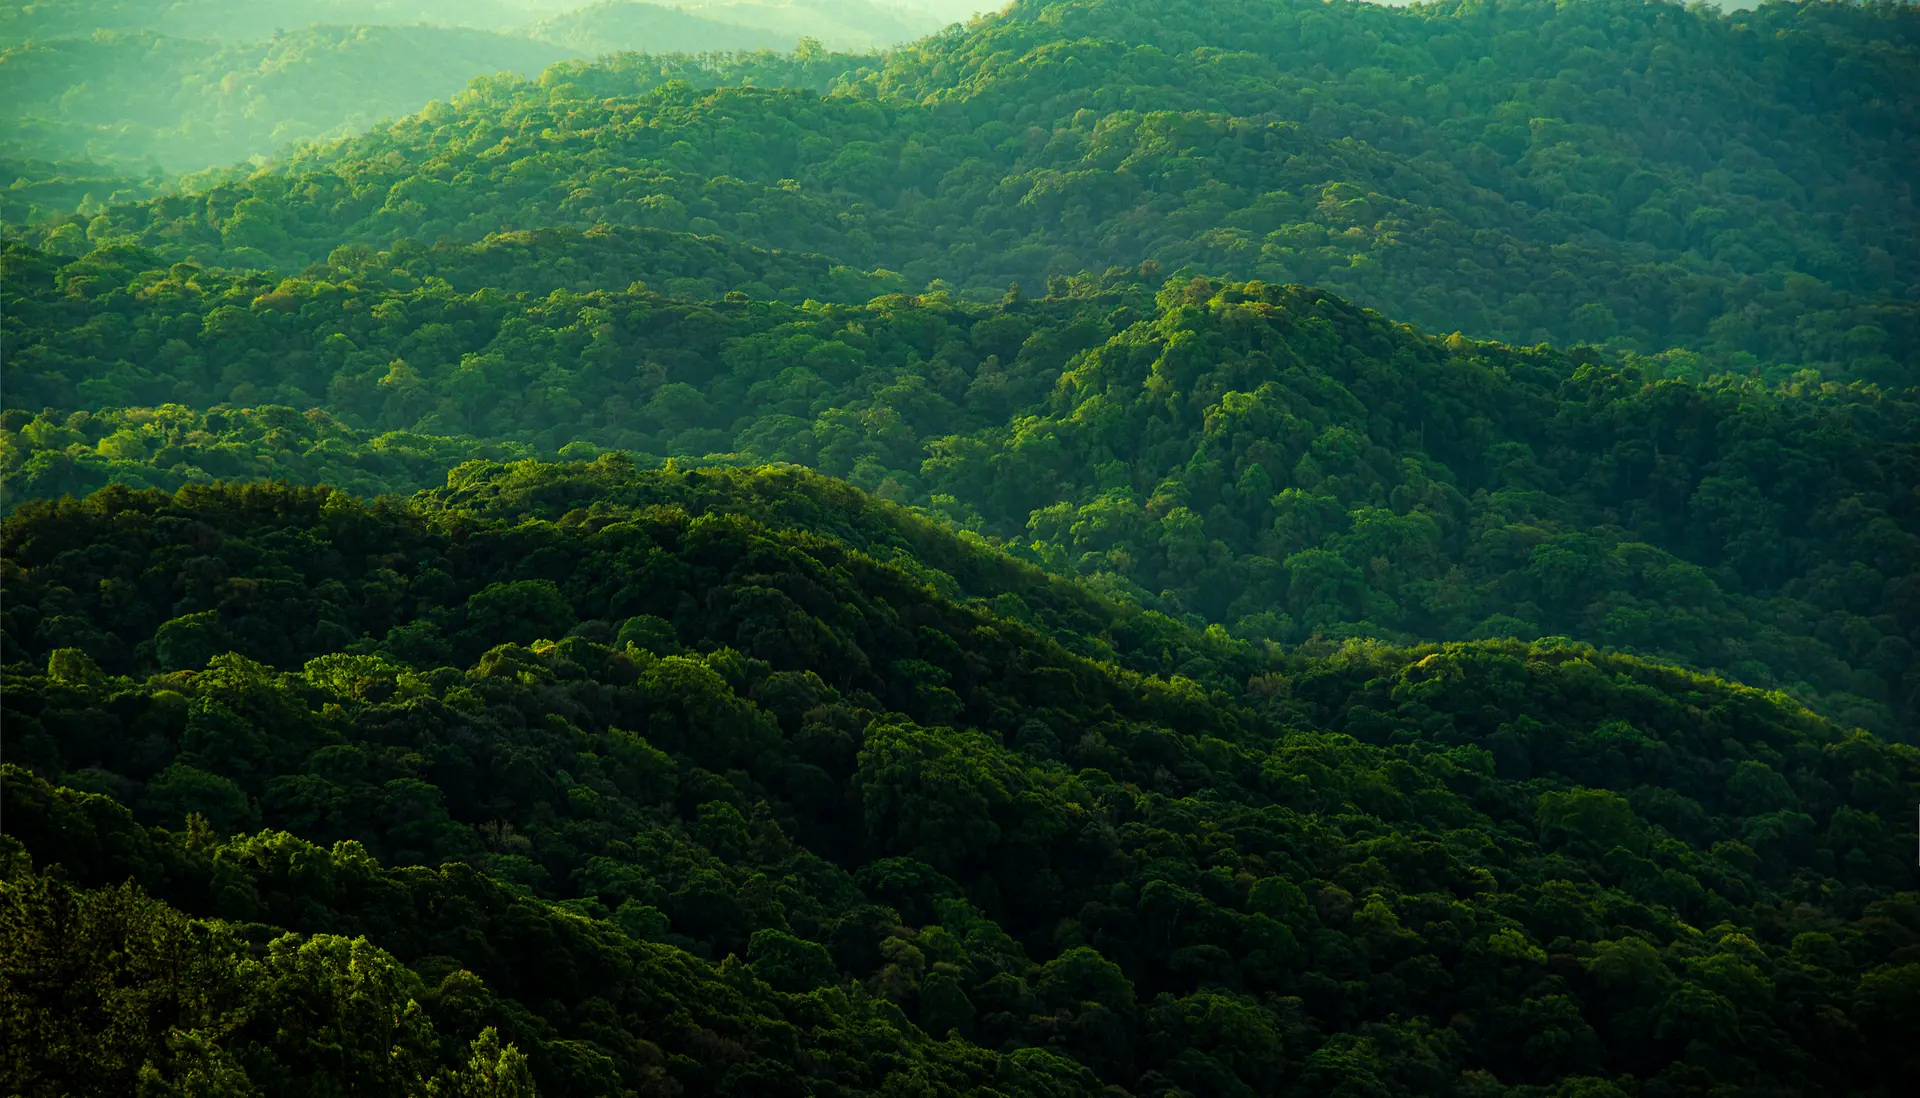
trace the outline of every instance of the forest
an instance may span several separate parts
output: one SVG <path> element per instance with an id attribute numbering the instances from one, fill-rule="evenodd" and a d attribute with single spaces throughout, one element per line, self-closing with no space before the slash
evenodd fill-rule
<path id="1" fill-rule="evenodd" d="M 1832 724 L 1785 698 L 1560 640 L 1274 653 L 1113 606 L 813 473 L 639 469 L 609 456 L 587 465 L 469 463 L 413 502 L 367 506 L 333 490 L 239 484 L 28 503 L 7 520 L 8 1010 L 34 1012 L 60 987 L 95 989 L 57 1013 L 62 1040 L 15 1048 L 9 1070 L 50 1092 L 218 1077 L 271 1092 L 309 1070 L 399 1094 L 489 1071 L 549 1094 L 974 1092 L 1191 1094 L 1504 1092 L 1623 1093 L 1608 1077 L 1641 1077 L 1652 1094 L 1775 1081 L 1791 1092 L 1888 1087 L 1910 1068 L 1920 919 L 1898 822 L 1920 777 L 1917 750 Z M 134 1037 L 86 1027 L 131 1008 L 152 1021 Z M 153 1007 L 154 981 L 183 968 L 202 974 Z M 290 998 L 297 1025 L 258 1021 Z M 75 932 L 103 946 L 63 952 Z"/>
<path id="2" fill-rule="evenodd" d="M 1773 0 L 1747 12 L 1645 0 L 1443 0 L 1401 8 L 1334 0 L 1022 0 L 969 20 L 974 4 L 368 0 L 91 0 L 5 6 L 0 17 L 0 514 L 0 1092 L 30 1096 L 999 1096 L 1003 1098 L 1707 1098 L 1728 1094 L 1893 1098 L 1920 1067 L 1920 872 L 1912 860 L 1920 776 L 1920 9 L 1911 4 Z"/>
<path id="3" fill-rule="evenodd" d="M 296 272 L 348 241 L 383 249 L 404 238 L 477 240 L 503 228 L 620 225 L 684 229 L 764 247 L 821 253 L 849 266 L 989 291 L 1151 258 L 1169 270 L 1319 285 L 1412 324 L 1510 342 L 1614 343 L 1646 353 L 1678 346 L 1711 353 L 1726 370 L 1787 363 L 1849 373 L 1857 363 L 1913 360 L 1919 119 L 1909 87 L 1920 58 L 1920 17 L 1911 5 L 1771 4 L 1739 18 L 1630 0 L 1403 10 L 1305 0 L 1104 0 L 1014 7 L 1008 14 L 838 73 L 824 97 L 805 81 L 743 85 L 759 62 L 716 62 L 723 87 L 659 85 L 653 65 L 558 65 L 534 80 L 484 79 L 445 104 L 357 138 L 298 151 L 273 170 L 185 197 L 114 206 L 35 231 L 48 250 L 77 256 L 88 243 L 133 243 L 177 259 Z"/>
<path id="4" fill-rule="evenodd" d="M 441 484 L 443 469 L 468 457 L 591 456 L 604 449 L 736 464 L 798 462 L 946 518 L 1027 559 L 1198 627 L 1217 623 L 1243 639 L 1284 643 L 1363 636 L 1398 642 L 1562 635 L 1661 658 L 1793 693 L 1846 722 L 1889 733 L 1920 716 L 1920 393 L 1804 373 L 1780 385 L 1707 374 L 1686 354 L 1629 360 L 1422 335 L 1316 290 L 1195 280 L 1149 292 L 1139 270 L 1058 282 L 1052 294 L 974 306 L 948 295 L 884 294 L 862 305 L 822 304 L 813 293 L 862 300 L 884 287 L 819 262 L 698 241 L 674 252 L 632 232 L 606 235 L 593 261 L 560 269 L 599 235 L 491 239 L 471 249 L 342 250 L 296 279 L 222 274 L 110 247 L 69 265 L 17 246 L 7 257 L 8 390 L 21 406 L 0 417 L 0 491 L 7 500 L 88 492 L 114 482 L 174 490 L 194 480 L 276 478 L 403 494 Z M 734 272 L 735 284 L 789 299 L 692 298 L 654 292 L 706 288 L 678 271 Z M 501 293 L 499 282 L 541 279 L 550 255 L 556 272 L 628 289 Z"/>

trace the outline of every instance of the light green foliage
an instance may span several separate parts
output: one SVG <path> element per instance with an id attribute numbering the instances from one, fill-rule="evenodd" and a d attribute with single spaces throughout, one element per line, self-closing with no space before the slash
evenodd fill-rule
<path id="1" fill-rule="evenodd" d="M 225 43 L 166 37 L 143 31 L 15 43 L 0 49 L 0 95 L 10 132 L 0 148 L 42 159 L 82 159 L 139 170 L 155 165 L 171 173 L 201 171 L 270 156 L 289 146 L 362 132 L 376 122 L 417 111 L 429 101 L 452 98 L 475 77 L 508 71 L 530 76 L 572 53 L 559 45 L 472 29 L 416 26 L 306 26 L 304 19 L 266 41 Z M 279 238 L 265 232 L 248 240 L 271 247 Z"/>
<path id="2" fill-rule="evenodd" d="M 1011 280 L 1036 291 L 1052 278 L 1146 260 L 1244 278 L 1320 284 L 1407 322 L 1514 342 L 1606 343 L 1653 354 L 1683 347 L 1720 366 L 1816 367 L 1834 375 L 1911 384 L 1916 222 L 1900 185 L 1916 173 L 1910 148 L 1885 136 L 1913 131 L 1914 14 L 1911 5 L 1770 4 L 1749 14 L 1639 2 L 1396 7 L 1261 0 L 1074 0 L 1032 4 L 880 57 L 740 55 L 713 64 L 639 58 L 557 66 L 535 80 L 485 79 L 438 107 L 346 143 L 299 151 L 273 172 L 208 184 L 205 194 L 116 206 L 75 225 L 102 242 L 134 242 L 176 259 L 300 270 L 343 244 L 479 238 L 502 227 L 659 226 L 829 257 L 854 269 L 900 271 L 915 288 L 938 279 L 997 297 Z"/>

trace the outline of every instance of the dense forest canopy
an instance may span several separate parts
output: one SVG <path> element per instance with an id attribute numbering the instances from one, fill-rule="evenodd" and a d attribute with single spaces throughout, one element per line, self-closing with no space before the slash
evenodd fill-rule
<path id="1" fill-rule="evenodd" d="M 1894 830 L 1920 781 L 1916 752 L 1832 725 L 1781 698 L 1573 645 L 1506 642 L 1275 658 L 1068 598 L 1004 558 L 794 473 L 641 472 L 610 458 L 591 466 L 471 465 L 415 503 L 368 508 L 326 490 L 232 486 L 30 505 L 6 521 L 7 965 L 9 1010 L 34 1009 L 64 974 L 87 1011 L 123 1011 L 168 968 L 204 974 L 173 990 L 155 1025 L 88 1058 L 84 1024 L 9 1058 L 11 1077 L 60 1090 L 217 1071 L 256 1089 L 378 1063 L 383 1094 L 463 1071 L 508 1076 L 548 1094 L 894 1093 L 904 1080 L 1008 1094 L 1271 1094 L 1499 1094 L 1575 1078 L 1556 1093 L 1691 1093 L 1726 1084 L 1836 1093 L 1891 1085 L 1907 1070 L 1920 934 L 1912 870 Z M 61 926 L 80 927 L 98 951 L 61 952 Z M 291 999 L 299 1026 L 261 1024 Z M 371 1026 L 374 988 L 395 1017 Z"/>
<path id="2" fill-rule="evenodd" d="M 972 306 L 946 295 L 868 298 L 883 287 L 822 261 L 647 230 L 574 237 L 496 237 L 473 249 L 346 250 L 296 279 L 223 274 L 111 248 L 69 265 L 17 247 L 8 257 L 7 387 L 22 410 L 7 413 L 0 471 L 8 498 L 85 492 L 112 482 L 169 488 L 211 477 L 275 476 L 404 493 L 439 484 L 435 459 L 483 452 L 482 438 L 549 455 L 569 446 L 696 458 L 803 463 L 976 530 L 1059 574 L 1081 576 L 1126 600 L 1258 641 L 1360 636 L 1399 640 L 1566 634 L 1792 691 L 1845 721 L 1890 732 L 1920 712 L 1920 403 L 1914 392 L 1803 376 L 1778 385 L 1693 374 L 1687 355 L 1614 364 L 1595 356 L 1425 336 L 1316 290 L 1176 279 L 1154 296 L 1134 273 L 1059 283 L 1056 295 Z M 628 290 L 501 294 L 557 254 L 583 256 L 598 235 L 601 262 L 570 273 Z M 715 302 L 684 271 L 723 272 L 774 302 L 735 292 Z"/>
<path id="3" fill-rule="evenodd" d="M 168 181 L 158 169 L 135 174 L 87 161 L 18 158 L 0 152 L 0 217 L 0 223 L 12 228 L 74 212 L 96 213 L 105 203 L 143 200 L 167 189 Z"/>
<path id="4" fill-rule="evenodd" d="M 1147 259 L 1209 273 L 1317 284 L 1434 330 L 1521 342 L 1615 342 L 1647 352 L 1689 346 L 1732 366 L 1759 361 L 1850 369 L 1855 358 L 1910 360 L 1916 269 L 1916 9 L 1908 5 L 1777 4 L 1731 15 L 1632 0 L 1390 8 L 1250 0 L 1104 0 L 1015 7 L 842 73 L 834 95 L 733 87 L 702 92 L 656 85 L 647 66 L 566 66 L 533 81 L 481 83 L 450 104 L 342 144 L 323 146 L 193 201 L 121 205 L 57 231 L 144 245 L 178 259 L 297 270 L 349 241 L 373 245 L 558 225 L 686 225 L 760 246 L 820 252 L 850 266 L 991 289 Z M 73 254 L 78 241 L 61 235 L 47 246 Z"/>
<path id="5" fill-rule="evenodd" d="M 1712 1098 L 1727 1094 L 1893 1098 L 1920 1069 L 1920 887 L 1909 814 L 1920 799 L 1920 9 L 1900 3 L 1771 3 L 1745 13 L 1638 0 L 1479 0 L 1395 8 L 1335 0 L 1024 0 L 974 20 L 968 1 L 694 0 L 668 5 L 531 0 L 91 0 L 0 6 L 0 583 L 0 1093 L 41 1096 L 1267 1098 Z"/>

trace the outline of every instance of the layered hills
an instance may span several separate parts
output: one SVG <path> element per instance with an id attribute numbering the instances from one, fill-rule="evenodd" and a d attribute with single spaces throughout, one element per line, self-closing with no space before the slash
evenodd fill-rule
<path id="1" fill-rule="evenodd" d="M 1080 576 L 1124 600 L 1254 641 L 1572 636 L 1787 690 L 1843 719 L 1892 733 L 1915 713 L 1920 612 L 1920 424 L 1913 392 L 1802 377 L 1785 384 L 1689 375 L 1685 356 L 1612 363 L 1596 355 L 1425 336 L 1319 290 L 1175 279 L 1154 293 L 1137 273 L 1060 283 L 1058 295 L 971 305 L 947 295 L 889 295 L 858 306 L 819 302 L 837 288 L 860 300 L 880 287 L 821 261 L 706 242 L 679 254 L 635 230 L 599 238 L 606 262 L 670 287 L 674 270 L 734 268 L 760 288 L 786 282 L 788 300 L 679 298 L 648 289 L 508 295 L 486 286 L 495 271 L 539 278 L 541 255 L 577 254 L 594 238 L 494 238 L 476 248 L 348 254 L 293 280 L 226 274 L 109 248 L 70 265 L 18 248 L 9 255 L 9 392 L 4 480 L 9 497 L 88 491 L 113 481 L 170 488 L 211 477 L 281 476 L 402 493 L 438 485 L 446 459 L 613 449 L 710 461 L 803 463 L 971 529 L 1059 574 Z"/>
<path id="2" fill-rule="evenodd" d="M 1914 8 L 1780 3 L 1744 14 L 1627 1 L 1390 9 L 1361 4 L 1098 2 L 1014 5 L 1007 13 L 840 71 L 835 94 L 733 86 L 705 91 L 634 84 L 632 67 L 583 67 L 530 82 L 479 85 L 448 107 L 289 159 L 281 169 L 213 191 L 207 202 L 115 206 L 85 228 L 97 239 L 136 242 L 179 258 L 297 270 L 349 241 L 382 249 L 404 237 L 477 239 L 499 229 L 606 224 L 688 228 L 760 246 L 823 253 L 848 266 L 991 289 L 1149 259 L 1213 274 L 1318 284 L 1426 328 L 1518 342 L 1616 342 L 1650 352 L 1683 345 L 1738 363 L 1792 363 L 1865 374 L 1911 360 L 1915 241 Z"/>
<path id="3" fill-rule="evenodd" d="M 811 50 L 877 47 L 914 38 L 939 25 L 933 14 L 858 3 L 738 3 L 687 8 L 620 0 L 595 4 L 173 3 L 17 5 L 0 12 L 0 151 L 14 174 L 36 179 L 36 163 L 85 159 L 137 177 L 153 171 L 176 175 L 256 166 L 297 145 L 349 136 L 456 95 L 475 79 L 509 73 L 532 79 L 557 62 L 639 51 L 651 57 L 675 58 L 694 80 L 709 80 L 735 56 L 791 49 L 805 38 Z M 74 201 L 8 215 L 16 224 L 74 210 Z M 96 205 L 122 187 L 93 191 Z"/>
<path id="4" fill-rule="evenodd" d="M 155 166 L 167 172 L 195 171 L 267 157 L 290 144 L 349 135 L 459 92 L 477 75 L 510 72 L 532 75 L 574 54 L 563 46 L 480 30 L 438 27 L 317 26 L 294 29 L 257 42 L 225 43 L 166 37 L 146 32 L 27 42 L 0 48 L 0 94 L 9 128 L 3 146 L 21 154 L 58 159 L 87 159 L 137 169 Z"/>
<path id="5" fill-rule="evenodd" d="M 333 1 L 236 7 L 203 47 L 239 52 L 288 11 L 406 28 L 287 30 L 275 95 L 307 97 L 319 45 L 337 40 L 333 108 L 390 94 L 401 120 L 186 180 L 69 160 L 21 162 L 0 268 L 0 1092 L 34 1095 L 812 1096 L 1698 1098 L 1734 1093 L 1890 1097 L 1920 1068 L 1920 878 L 1909 859 L 1920 764 L 1920 297 L 1916 297 L 1915 8 L 1775 2 L 1748 13 L 1615 0 L 1381 6 L 1284 0 L 1028 1 L 886 52 L 617 53 L 425 93 L 453 39 L 586 53 L 702 19 L 880 20 L 866 5 L 743 1 L 680 6 Z M 0 11 L 15 60 L 166 52 L 230 6 L 120 0 Z M 351 59 L 377 43 L 420 62 L 359 88 Z M 150 97 L 154 120 L 213 100 L 212 66 L 187 98 Z"/>
<path id="6" fill-rule="evenodd" d="M 44 1016 L 46 1039 L 9 1056 L 12 1077 L 75 1092 L 217 1075 L 243 1093 L 348 1078 L 384 1093 L 892 1093 L 907 1084 L 1017 1094 L 1460 1093 L 1613 1078 L 1670 1093 L 1768 1080 L 1806 1094 L 1891 1085 L 1908 1067 L 1902 1033 L 1920 934 L 1896 819 L 1920 777 L 1914 750 L 1844 731 L 1778 697 L 1563 643 L 1368 648 L 1272 662 L 1228 642 L 1196 679 L 1169 673 L 1184 653 L 1140 643 L 1125 611 L 1050 592 L 1039 574 L 804 474 L 648 472 L 608 458 L 590 466 L 465 465 L 441 491 L 371 509 L 332 491 L 254 485 L 30 504 L 6 522 L 8 1009 Z M 152 1027 L 101 1038 L 83 1020 L 131 1010 Z"/>

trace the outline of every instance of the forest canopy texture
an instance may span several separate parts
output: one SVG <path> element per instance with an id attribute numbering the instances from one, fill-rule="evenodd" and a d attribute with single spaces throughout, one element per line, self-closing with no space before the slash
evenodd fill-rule
<path id="1" fill-rule="evenodd" d="M 609 457 L 585 466 L 466 464 L 443 489 L 372 509 L 328 489 L 190 486 L 173 496 L 111 488 L 82 503 L 29 503 L 7 521 L 8 1011 L 67 1028 L 11 1055 L 14 1081 L 103 1092 L 217 1071 L 251 1087 L 373 1060 L 393 1093 L 476 1070 L 520 1071 L 545 1093 L 809 1093 L 891 1092 L 901 1085 L 1025 1094 L 1129 1093 L 1468 1092 L 1629 1076 L 1657 1094 L 1774 1080 L 1797 1092 L 1888 1087 L 1907 1070 L 1920 919 L 1898 821 L 1920 776 L 1916 749 L 1836 726 L 1784 698 L 1564 642 L 1352 647 L 1267 661 L 1248 646 L 1125 611 L 812 473 L 641 471 Z M 133 1011 L 138 1030 L 101 1033 L 87 1022 Z M 274 1027 L 277 996 L 296 997 L 301 1025 Z M 151 1005 L 162 972 L 202 973 Z"/>
<path id="2" fill-rule="evenodd" d="M 79 255 L 85 240 L 135 242 L 177 258 L 296 271 L 350 240 L 382 249 L 403 238 L 475 240 L 503 228 L 610 225 L 690 230 L 902 273 L 916 289 L 933 279 L 992 289 L 1147 259 L 1217 275 L 1320 285 L 1427 329 L 1526 343 L 1617 340 L 1647 352 L 1677 347 L 1844 370 L 1913 361 L 1920 122 L 1912 89 L 1920 19 L 1911 5 L 1775 4 L 1733 15 L 1631 0 L 1449 5 L 1408 9 L 1271 0 L 1081 0 L 1030 4 L 879 58 L 832 58 L 811 79 L 748 55 L 682 75 L 645 59 L 556 66 L 534 81 L 484 80 L 449 104 L 354 139 L 297 152 L 272 171 L 197 195 L 114 207 L 54 230 L 55 251 Z"/>
<path id="3" fill-rule="evenodd" d="M 1920 1071 L 1920 874 L 1912 860 L 1920 761 L 1920 24 L 1911 4 L 1773 3 L 1745 13 L 1624 0 L 1378 6 L 1289 0 L 1026 0 L 884 53 L 758 49 L 821 5 L 334 1 L 262 46 L 282 6 L 113 1 L 0 11 L 0 85 L 28 89 L 0 141 L 0 561 L 0 1087 L 20 1095 L 771 1096 L 1702 1098 L 1727 1094 L 1893 1097 Z M 252 148 L 298 142 L 251 166 L 183 177 L 101 150 Z M 540 63 L 724 18 L 733 49 Z M 101 119 L 155 72 L 138 125 Z"/>

